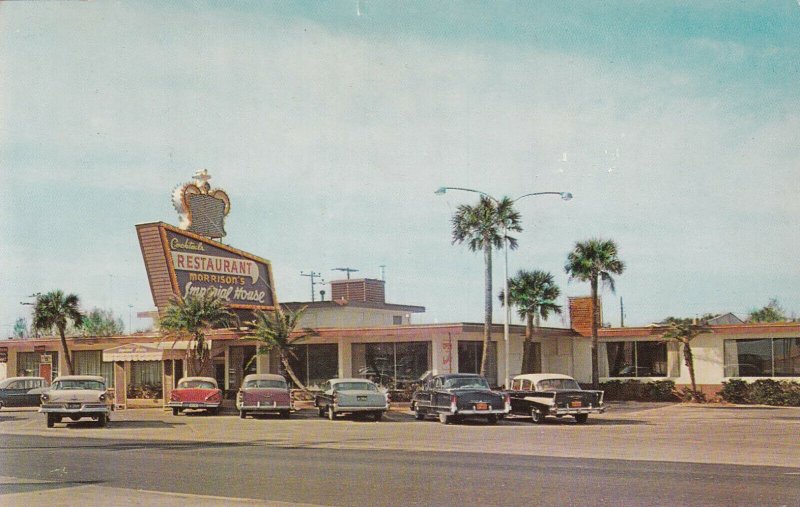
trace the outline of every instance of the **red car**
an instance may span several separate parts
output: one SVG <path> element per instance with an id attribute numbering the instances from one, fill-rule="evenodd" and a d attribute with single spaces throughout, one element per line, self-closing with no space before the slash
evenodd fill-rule
<path id="1" fill-rule="evenodd" d="M 282 418 L 289 418 L 292 407 L 291 394 L 287 383 L 283 376 L 272 374 L 252 374 L 245 377 L 237 397 L 236 405 L 242 419 L 248 414 L 272 412 L 279 413 Z"/>
<path id="2" fill-rule="evenodd" d="M 218 387 L 216 380 L 210 377 L 184 377 L 178 383 L 177 387 L 173 389 L 167 407 L 172 408 L 173 415 L 177 415 L 181 412 L 188 409 L 197 410 L 205 410 L 212 415 L 216 415 L 222 402 L 222 392 Z"/>

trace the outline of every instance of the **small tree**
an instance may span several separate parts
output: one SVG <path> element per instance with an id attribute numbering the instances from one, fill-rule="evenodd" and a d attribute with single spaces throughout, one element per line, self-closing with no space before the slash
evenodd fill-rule
<path id="1" fill-rule="evenodd" d="M 781 306 L 776 298 L 771 298 L 768 304 L 760 309 L 751 311 L 749 315 L 751 322 L 782 322 L 788 320 L 784 310 Z"/>
<path id="2" fill-rule="evenodd" d="M 669 317 L 664 321 L 668 328 L 662 335 L 663 339 L 677 342 L 683 345 L 683 350 L 684 360 L 690 375 L 691 389 L 690 398 L 694 400 L 702 400 L 703 396 L 697 390 L 693 357 L 691 346 L 691 341 L 700 334 L 713 332 L 710 327 L 702 323 L 695 323 L 693 319 Z"/>
<path id="3" fill-rule="evenodd" d="M 174 343 L 182 339 L 188 340 L 186 355 L 190 375 L 201 373 L 205 371 L 210 355 L 206 350 L 205 334 L 211 329 L 229 327 L 236 318 L 229 310 L 225 301 L 210 293 L 206 293 L 201 296 L 190 296 L 184 299 L 173 299 L 158 322 L 165 338 L 174 339 Z"/>
<path id="4" fill-rule="evenodd" d="M 34 309 L 33 326 L 39 330 L 50 330 L 54 328 L 58 331 L 61 341 L 62 349 L 67 365 L 68 374 L 75 374 L 71 355 L 66 340 L 65 333 L 69 320 L 76 326 L 80 326 L 83 320 L 83 316 L 79 309 L 79 297 L 73 294 L 66 295 L 60 290 L 55 290 L 37 297 Z"/>
<path id="5" fill-rule="evenodd" d="M 291 366 L 289 359 L 294 356 L 294 348 L 297 343 L 318 334 L 315 330 L 306 327 L 299 333 L 294 332 L 299 321 L 307 307 L 303 307 L 296 312 L 292 312 L 289 308 L 283 309 L 276 307 L 272 312 L 260 310 L 253 311 L 255 317 L 253 333 L 241 338 L 247 340 L 254 340 L 258 342 L 257 355 L 262 355 L 274 350 L 278 352 L 280 364 L 298 388 L 307 391 L 306 386 L 298 378 Z"/>
<path id="6" fill-rule="evenodd" d="M 551 313 L 561 314 L 562 307 L 555 302 L 560 295 L 560 288 L 554 283 L 553 274 L 537 270 L 531 271 L 520 270 L 517 275 L 509 280 L 509 303 L 517 307 L 519 317 L 526 320 L 526 326 L 521 373 L 528 373 L 532 371 L 530 347 L 534 328 L 538 328 L 540 324 L 540 319 L 547 319 Z M 502 305 L 506 305 L 504 291 L 500 291 L 499 298 Z"/>
<path id="7" fill-rule="evenodd" d="M 115 318 L 112 310 L 105 310 L 94 308 L 89 313 L 84 316 L 80 331 L 85 336 L 112 336 L 124 334 L 124 325 L 123 321 L 120 317 Z"/>

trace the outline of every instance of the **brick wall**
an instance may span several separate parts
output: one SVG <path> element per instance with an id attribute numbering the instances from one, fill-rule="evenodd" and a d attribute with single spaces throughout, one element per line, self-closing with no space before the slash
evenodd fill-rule
<path id="1" fill-rule="evenodd" d="M 573 330 L 584 336 L 591 336 L 592 326 L 592 299 L 589 295 L 582 297 L 575 297 L 569 298 L 569 305 L 570 325 Z M 600 324 L 602 327 L 602 301 L 598 299 L 598 304 L 600 311 L 601 320 Z"/>

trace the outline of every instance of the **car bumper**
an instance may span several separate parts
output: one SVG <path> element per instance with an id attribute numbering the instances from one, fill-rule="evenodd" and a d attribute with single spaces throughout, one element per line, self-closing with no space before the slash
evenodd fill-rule
<path id="1" fill-rule="evenodd" d="M 176 402 L 172 401 L 165 405 L 169 408 L 197 409 L 218 408 L 221 404 L 221 402 L 210 403 L 206 402 Z"/>
<path id="2" fill-rule="evenodd" d="M 566 415 L 594 414 L 601 414 L 606 411 L 606 407 L 582 407 L 580 408 L 553 408 L 549 409 L 548 414 L 551 415 L 561 416 Z"/>
<path id="3" fill-rule="evenodd" d="M 91 406 L 78 408 L 68 408 L 61 406 L 42 406 L 39 410 L 40 413 L 55 413 L 72 415 L 87 414 L 99 414 L 103 413 L 108 414 L 110 413 L 110 407 Z"/>
<path id="4" fill-rule="evenodd" d="M 389 410 L 389 405 L 379 406 L 344 406 L 332 405 L 333 409 L 335 413 L 345 413 L 364 412 L 387 411 Z"/>
<path id="5" fill-rule="evenodd" d="M 458 410 L 452 413 L 455 415 L 506 415 L 509 413 L 507 409 L 475 410 L 469 409 L 467 410 Z"/>
<path id="6" fill-rule="evenodd" d="M 287 404 L 259 403 L 257 404 L 242 404 L 237 406 L 237 409 L 241 411 L 254 412 L 269 412 L 291 410 L 294 408 L 291 405 Z"/>

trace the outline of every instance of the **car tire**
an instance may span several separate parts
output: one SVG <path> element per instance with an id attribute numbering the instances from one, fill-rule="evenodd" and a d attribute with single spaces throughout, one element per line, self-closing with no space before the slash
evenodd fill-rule
<path id="1" fill-rule="evenodd" d="M 246 411 L 242 410 L 240 410 L 239 414 L 241 419 L 245 419 L 246 417 Z"/>
<path id="2" fill-rule="evenodd" d="M 497 415 L 493 414 L 489 414 L 491 415 L 487 416 L 487 420 L 488 424 L 492 425 L 496 425 L 498 423 L 498 419 Z"/>
<path id="3" fill-rule="evenodd" d="M 219 408 L 218 407 L 216 408 L 212 408 L 208 410 L 208 414 L 212 416 L 216 416 L 219 412 Z"/>
<path id="4" fill-rule="evenodd" d="M 177 416 L 179 413 L 179 409 L 174 407 L 173 406 L 172 411 L 173 416 Z"/>
<path id="5" fill-rule="evenodd" d="M 414 414 L 416 420 L 424 420 L 425 418 L 425 414 L 417 407 Z"/>
<path id="6" fill-rule="evenodd" d="M 97 425 L 100 427 L 105 427 L 107 423 L 107 418 L 106 414 L 100 414 L 97 421 Z"/>
<path id="7" fill-rule="evenodd" d="M 326 414 L 325 411 L 324 407 L 320 405 L 320 406 L 316 407 L 318 408 L 318 416 L 321 417 L 325 417 Z"/>
<path id="8" fill-rule="evenodd" d="M 577 414 L 574 416 L 576 423 L 581 424 L 586 424 L 588 420 L 589 414 Z"/>
<path id="9" fill-rule="evenodd" d="M 539 409 L 535 407 L 531 409 L 531 413 L 532 421 L 535 424 L 540 424 L 544 422 L 545 418 L 545 416 L 543 412 Z"/>
<path id="10" fill-rule="evenodd" d="M 47 428 L 53 428 L 55 423 L 55 418 L 53 414 L 49 413 L 46 415 L 47 421 L 46 420 Z"/>
<path id="11" fill-rule="evenodd" d="M 373 417 L 376 422 L 378 422 L 382 420 L 383 416 L 383 411 L 377 411 L 373 413 Z"/>
<path id="12" fill-rule="evenodd" d="M 284 419 L 289 419 L 290 417 L 290 411 L 288 410 L 284 410 L 280 411 L 280 417 Z"/>
<path id="13" fill-rule="evenodd" d="M 439 413 L 438 416 L 439 422 L 443 424 L 449 424 L 451 420 L 450 416 L 444 413 Z"/>
<path id="14" fill-rule="evenodd" d="M 335 412 L 332 406 L 330 405 L 328 405 L 327 409 L 327 413 L 328 419 L 332 421 L 335 420 L 336 414 L 335 416 Z"/>

